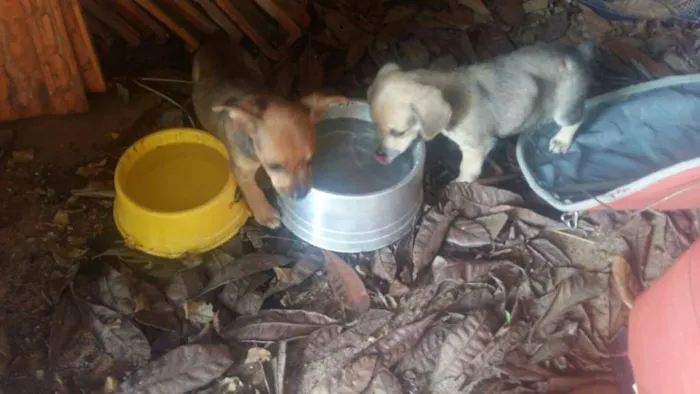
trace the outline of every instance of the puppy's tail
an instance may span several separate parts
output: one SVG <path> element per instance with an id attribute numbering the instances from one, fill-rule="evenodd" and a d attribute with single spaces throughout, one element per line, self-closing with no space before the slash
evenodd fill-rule
<path id="1" fill-rule="evenodd" d="M 592 63 L 595 57 L 596 53 L 596 45 L 594 41 L 588 40 L 578 45 L 576 49 L 578 53 L 581 57 L 586 63 Z"/>

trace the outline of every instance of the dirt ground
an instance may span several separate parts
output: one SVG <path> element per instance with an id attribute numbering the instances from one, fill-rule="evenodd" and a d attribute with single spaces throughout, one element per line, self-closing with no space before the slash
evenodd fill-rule
<path id="1" fill-rule="evenodd" d="M 111 200 L 76 198 L 71 191 L 83 188 L 91 181 L 111 181 L 113 168 L 120 153 L 138 137 L 151 131 L 160 119 L 162 108 L 162 99 L 149 93 L 133 94 L 128 105 L 114 93 L 91 97 L 91 112 L 80 115 L 23 120 L 0 126 L 1 131 L 12 131 L 12 139 L 0 149 L 4 151 L 0 163 L 0 290 L 2 324 L 0 334 L 9 337 L 12 354 L 32 355 L 27 360 L 36 364 L 34 368 L 7 364 L 10 360 L 0 357 L 0 369 L 21 372 L 42 369 L 47 355 L 47 342 L 51 312 L 59 294 L 71 281 L 78 261 L 90 258 L 96 248 L 87 241 L 99 243 L 100 237 L 112 238 L 116 236 L 111 217 Z M 92 163 L 102 164 L 94 171 L 86 171 L 85 176 L 78 175 L 80 167 Z"/>

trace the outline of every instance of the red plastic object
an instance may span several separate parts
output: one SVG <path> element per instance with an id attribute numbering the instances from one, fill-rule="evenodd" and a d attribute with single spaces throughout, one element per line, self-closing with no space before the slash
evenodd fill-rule
<path id="1" fill-rule="evenodd" d="M 628 352 L 639 394 L 683 394 L 700 393 L 700 242 L 695 242 L 675 263 L 669 270 L 635 301 L 629 320 L 629 341 Z"/>
<path id="2" fill-rule="evenodd" d="M 700 192 L 700 168 L 695 167 L 681 171 L 653 183 L 639 187 L 630 186 L 622 187 L 614 193 L 610 193 L 611 197 L 618 199 L 596 207 L 590 210 L 607 210 L 611 208 L 627 210 L 644 209 L 654 209 L 660 211 L 700 208 L 700 200 L 698 196 Z M 700 393 L 700 387 L 697 392 Z"/>

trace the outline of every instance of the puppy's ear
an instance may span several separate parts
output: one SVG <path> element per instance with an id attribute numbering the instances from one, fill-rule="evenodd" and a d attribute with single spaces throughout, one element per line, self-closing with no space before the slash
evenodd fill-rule
<path id="1" fill-rule="evenodd" d="M 420 123 L 421 129 L 421 133 L 425 140 L 430 140 L 437 136 L 448 124 L 452 115 L 452 109 L 443 96 L 441 91 L 437 87 L 423 85 L 417 95 L 411 106 L 412 111 Z"/>
<path id="2" fill-rule="evenodd" d="M 370 105 L 372 103 L 377 84 L 386 76 L 392 72 L 399 71 L 400 67 L 395 63 L 391 62 L 386 64 L 380 68 L 375 77 L 372 83 L 369 87 L 367 91 L 367 100 Z"/>
<path id="3" fill-rule="evenodd" d="M 257 97 L 245 100 L 238 103 L 226 103 L 222 105 L 217 105 L 212 107 L 212 111 L 216 113 L 225 112 L 228 117 L 240 125 L 244 131 L 251 136 L 254 136 L 258 129 L 258 125 L 262 122 L 262 115 L 268 103 L 262 98 Z"/>
<path id="4" fill-rule="evenodd" d="M 312 123 L 316 123 L 323 115 L 330 105 L 346 103 L 350 100 L 342 96 L 329 96 L 319 93 L 312 93 L 305 96 L 300 99 L 300 103 L 310 109 L 310 116 Z"/>
<path id="5" fill-rule="evenodd" d="M 379 70 L 375 78 L 381 78 L 387 75 L 392 72 L 401 70 L 400 69 L 400 67 L 395 63 L 391 62 L 382 66 Z"/>

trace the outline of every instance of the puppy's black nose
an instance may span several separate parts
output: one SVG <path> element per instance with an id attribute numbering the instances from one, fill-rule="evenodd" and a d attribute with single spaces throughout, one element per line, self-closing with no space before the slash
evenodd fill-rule
<path id="1" fill-rule="evenodd" d="M 310 190 L 310 187 L 295 187 L 291 192 L 289 195 L 292 199 L 301 199 L 307 196 Z"/>
<path id="2" fill-rule="evenodd" d="M 374 154 L 375 159 L 381 164 L 384 165 L 389 164 L 389 157 L 388 152 L 382 147 L 378 147 L 380 148 L 377 148 Z"/>

